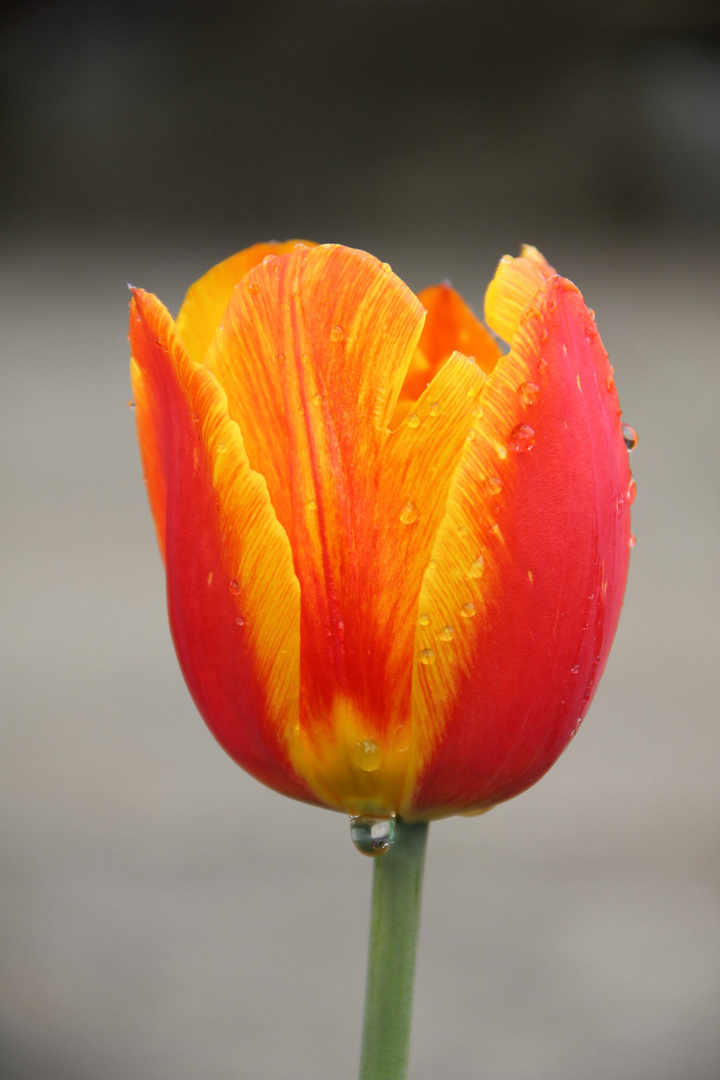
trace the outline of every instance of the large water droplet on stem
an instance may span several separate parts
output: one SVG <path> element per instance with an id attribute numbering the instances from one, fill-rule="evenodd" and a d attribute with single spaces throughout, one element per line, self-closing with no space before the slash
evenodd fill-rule
<path id="1" fill-rule="evenodd" d="M 395 824 L 394 817 L 380 818 L 364 816 L 351 816 L 350 823 L 351 837 L 355 846 L 362 854 L 372 857 L 376 857 L 387 852 L 393 843 Z"/>

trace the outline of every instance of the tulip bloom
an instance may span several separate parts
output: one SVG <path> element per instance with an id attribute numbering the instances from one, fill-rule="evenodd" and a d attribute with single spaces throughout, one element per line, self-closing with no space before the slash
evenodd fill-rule
<path id="1" fill-rule="evenodd" d="M 175 323 L 155 296 L 133 289 L 130 334 L 137 427 L 148 494 L 166 570 L 169 617 L 178 658 L 197 707 L 220 744 L 248 772 L 283 794 L 357 815 L 423 820 L 482 811 L 527 789 L 552 765 L 579 727 L 603 670 L 618 620 L 628 570 L 632 484 L 612 369 L 583 296 L 532 248 L 502 260 L 484 302 L 487 324 L 510 348 L 506 353 L 447 284 L 414 295 L 389 267 L 367 253 L 338 246 L 289 243 L 251 247 L 209 271 L 188 293 Z"/>

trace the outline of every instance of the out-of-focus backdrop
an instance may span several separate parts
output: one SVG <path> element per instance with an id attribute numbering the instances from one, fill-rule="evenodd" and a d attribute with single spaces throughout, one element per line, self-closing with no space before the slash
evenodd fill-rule
<path id="1" fill-rule="evenodd" d="M 337 0 L 333 3 L 97 2 L 7 5 L 0 19 L 0 351 L 2 355 L 2 742 L 0 910 L 0 1074 L 4 1080 L 350 1080 L 356 1073 L 372 865 L 354 851 L 342 817 L 285 801 L 244 775 L 213 743 L 184 689 L 166 628 L 163 575 L 145 498 L 128 401 L 127 280 L 154 291 L 176 312 L 185 288 L 212 263 L 259 239 L 297 235 L 369 248 L 416 288 L 450 277 L 478 311 L 498 256 L 531 241 L 583 289 L 611 355 L 626 419 L 638 428 L 634 549 L 624 615 L 605 677 L 581 734 L 540 785 L 484 818 L 442 821 L 431 828 L 418 968 L 411 1074 L 415 1080 L 716 1080 L 720 1072 L 719 678 L 718 589 L 720 330 L 720 20 L 716 3 L 696 0 L 483 0 Z"/>

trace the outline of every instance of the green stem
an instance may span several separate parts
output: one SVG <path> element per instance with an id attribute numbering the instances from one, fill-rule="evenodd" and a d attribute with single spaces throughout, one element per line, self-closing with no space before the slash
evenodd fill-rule
<path id="1" fill-rule="evenodd" d="M 405 1080 L 408 1067 L 416 950 L 418 937 L 423 869 L 428 826 L 426 822 L 411 824 L 396 820 L 392 849 L 375 859 L 364 1021 L 359 1080 Z"/>

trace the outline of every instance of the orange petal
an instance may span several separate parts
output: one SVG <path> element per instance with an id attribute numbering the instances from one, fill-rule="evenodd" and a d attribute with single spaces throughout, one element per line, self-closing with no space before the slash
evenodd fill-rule
<path id="1" fill-rule="evenodd" d="M 424 290 L 417 295 L 427 312 L 423 331 L 401 391 L 401 397 L 390 424 L 391 429 L 395 429 L 442 365 L 455 350 L 474 359 L 483 371 L 489 373 L 495 365 L 500 354 L 500 348 L 463 299 L 447 282 Z"/>
<path id="2" fill-rule="evenodd" d="M 538 290 L 546 279 L 556 273 L 536 248 L 524 244 L 520 257 L 503 256 L 498 266 L 495 276 L 487 289 L 485 301 L 485 314 L 487 323 L 503 340 L 510 343 L 521 318 L 532 302 Z"/>
<path id="3" fill-rule="evenodd" d="M 299 249 L 251 272 L 233 298 L 206 361 L 228 393 L 230 414 L 241 427 L 251 465 L 263 471 L 277 515 L 289 536 L 302 595 L 300 751 L 295 762 L 321 797 L 354 812 L 388 812 L 395 808 L 407 760 L 410 682 L 415 606 L 435 531 L 443 513 L 452 471 L 462 451 L 483 372 L 464 358 L 453 358 L 398 431 L 391 435 L 386 428 L 422 327 L 423 308 L 407 287 L 372 256 L 340 246 Z"/>
<path id="4" fill-rule="evenodd" d="M 203 360 L 233 293 L 234 288 L 250 270 L 264 259 L 287 253 L 293 249 L 298 241 L 258 243 L 230 257 L 212 268 L 190 287 L 181 306 L 176 322 L 177 330 L 191 359 L 199 363 Z M 305 240 L 306 246 L 311 244 Z"/>
<path id="5" fill-rule="evenodd" d="M 286 794 L 316 802 L 316 798 L 292 766 L 291 755 L 298 724 L 300 599 L 288 538 L 275 516 L 264 479 L 250 468 L 239 429 L 228 416 L 226 395 L 211 374 L 190 359 L 165 308 L 152 296 L 138 290 L 133 293 L 130 321 L 133 385 L 140 443 L 154 516 L 166 563 L 169 616 L 178 658 L 194 700 L 216 738 L 232 757 L 259 779 Z"/>
<path id="6" fill-rule="evenodd" d="M 475 438 L 468 443 L 457 471 L 420 594 L 420 610 L 428 617 L 426 626 L 419 628 L 413 682 L 413 744 L 401 813 L 410 818 L 484 808 L 516 794 L 537 780 L 561 753 L 583 717 L 608 654 L 620 612 L 629 559 L 629 466 L 620 426 L 618 402 L 606 354 L 582 297 L 571 283 L 557 276 L 544 279 L 513 335 L 511 353 L 499 361 L 481 397 Z M 530 276 L 526 259 L 499 267 L 500 285 L 490 289 L 491 307 L 504 295 L 509 312 Z M 422 650 L 431 648 L 436 656 L 432 666 L 420 663 Z"/>

